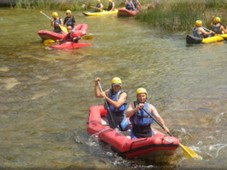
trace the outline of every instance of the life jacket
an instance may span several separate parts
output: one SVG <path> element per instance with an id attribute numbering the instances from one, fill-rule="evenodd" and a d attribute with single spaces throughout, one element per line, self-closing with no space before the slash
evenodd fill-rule
<path id="1" fill-rule="evenodd" d="M 96 6 L 96 8 L 101 8 L 101 3 L 97 3 Z"/>
<path id="2" fill-rule="evenodd" d="M 219 26 L 218 26 L 214 24 L 212 26 L 212 30 L 217 34 L 222 34 L 222 31 L 220 29 L 221 25 Z"/>
<path id="3" fill-rule="evenodd" d="M 125 6 L 125 8 L 132 11 L 133 9 L 133 7 L 131 3 L 129 2 L 127 2 Z"/>
<path id="4" fill-rule="evenodd" d="M 150 111 L 149 107 L 149 103 L 145 102 L 145 104 L 143 108 L 144 109 L 139 110 L 132 116 L 130 118 L 131 123 L 138 126 L 150 126 L 153 122 L 152 116 L 151 118 L 150 115 L 145 112 L 151 113 L 149 114 L 153 115 L 154 114 Z M 138 103 L 137 101 L 134 101 L 134 104 L 135 108 Z M 145 111 L 143 110 L 146 110 L 146 112 Z"/>
<path id="5" fill-rule="evenodd" d="M 200 38 L 204 38 L 203 37 L 200 33 L 199 35 L 198 31 L 196 27 L 192 29 L 192 32 L 193 36 Z"/>
<path id="6" fill-rule="evenodd" d="M 118 108 L 117 109 L 113 106 L 108 103 L 108 105 L 111 111 L 112 112 L 118 115 L 119 114 L 124 114 L 122 113 L 126 110 L 127 106 L 127 99 L 126 102 Z M 111 88 L 108 93 L 108 97 L 113 100 L 115 101 L 119 101 L 117 100 L 119 99 L 121 94 L 125 91 L 121 90 L 120 90 L 117 92 L 115 94 Z"/>
<path id="7" fill-rule="evenodd" d="M 72 16 L 70 17 L 66 17 L 64 20 L 64 24 L 66 24 L 66 26 L 72 26 L 70 27 L 74 28 L 75 20 L 76 19 Z"/>
<path id="8" fill-rule="evenodd" d="M 111 10 L 113 6 L 113 2 L 109 2 L 109 5 L 107 9 L 109 12 Z"/>
<path id="9" fill-rule="evenodd" d="M 130 135 L 132 139 L 148 137 L 150 137 L 154 134 L 153 133 L 150 126 L 153 122 L 153 121 L 152 117 L 143 110 L 145 110 L 152 115 L 154 114 L 149 110 L 149 105 L 146 101 L 143 109 L 140 110 L 132 116 L 130 117 L 130 121 L 132 124 L 132 130 Z M 134 101 L 134 104 L 135 108 L 138 103 L 137 101 Z"/>
<path id="10" fill-rule="evenodd" d="M 114 119 L 116 123 L 116 125 L 114 126 L 117 126 L 122 130 L 128 130 L 126 129 L 128 125 L 126 117 L 124 113 L 124 111 L 125 111 L 127 107 L 127 101 L 128 103 L 127 99 L 126 102 L 118 108 L 116 109 L 115 107 L 111 105 L 107 102 L 106 103 L 107 103 L 111 113 L 109 113 L 109 109 L 108 111 L 106 104 L 104 104 L 104 106 L 107 110 L 107 119 L 109 123 L 113 121 L 113 120 L 110 119 Z M 112 89 L 110 89 L 108 93 L 108 97 L 113 100 L 116 101 L 119 99 L 120 95 L 124 92 L 123 90 L 119 90 L 119 91 L 115 93 L 114 94 Z M 115 127 L 114 127 L 111 124 L 109 125 L 113 127 L 112 128 L 117 128 Z"/>
<path id="11" fill-rule="evenodd" d="M 136 10 L 138 5 L 137 0 L 134 0 L 131 2 L 133 2 L 135 9 L 136 7 Z"/>
<path id="12" fill-rule="evenodd" d="M 54 32 L 59 33 L 61 33 L 62 32 L 60 27 L 58 26 L 61 24 L 61 20 L 59 17 L 58 19 L 54 19 Z"/>

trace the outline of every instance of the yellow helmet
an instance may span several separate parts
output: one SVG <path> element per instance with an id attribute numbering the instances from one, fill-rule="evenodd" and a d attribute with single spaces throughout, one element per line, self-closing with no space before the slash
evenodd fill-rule
<path id="1" fill-rule="evenodd" d="M 117 84 L 121 85 L 122 83 L 121 79 L 118 77 L 114 77 L 111 82 L 113 83 L 111 84 Z"/>
<path id="2" fill-rule="evenodd" d="M 200 20 L 196 20 L 195 25 L 195 26 L 199 26 L 197 27 L 202 26 L 202 21 Z"/>
<path id="3" fill-rule="evenodd" d="M 110 2 L 112 2 L 112 0 L 107 0 Z"/>
<path id="4" fill-rule="evenodd" d="M 71 10 L 66 10 L 66 14 L 71 14 Z"/>
<path id="5" fill-rule="evenodd" d="M 215 17 L 214 19 L 214 23 L 220 23 L 221 21 L 220 17 Z"/>
<path id="6" fill-rule="evenodd" d="M 52 15 L 53 19 L 54 18 L 58 17 L 58 13 L 57 12 L 53 12 Z"/>
<path id="7" fill-rule="evenodd" d="M 136 95 L 143 93 L 145 93 L 147 96 L 148 94 L 145 88 L 138 88 L 136 91 Z"/>

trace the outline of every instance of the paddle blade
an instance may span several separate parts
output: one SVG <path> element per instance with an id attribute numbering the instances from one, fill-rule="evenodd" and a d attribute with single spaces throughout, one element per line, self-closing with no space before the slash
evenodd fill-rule
<path id="1" fill-rule="evenodd" d="M 180 145 L 180 146 L 182 150 L 185 157 L 189 159 L 194 158 L 192 159 L 200 160 L 203 158 L 200 156 L 195 152 L 189 148 L 181 144 Z"/>
<path id="2" fill-rule="evenodd" d="M 67 28 L 61 25 L 59 25 L 59 26 L 64 33 L 68 33 L 68 32 Z"/>
<path id="3" fill-rule="evenodd" d="M 93 38 L 93 36 L 89 35 L 85 35 L 81 37 L 83 40 L 92 40 Z"/>
<path id="4" fill-rule="evenodd" d="M 45 46 L 49 46 L 55 42 L 55 40 L 51 39 L 46 39 L 48 40 L 44 40 L 43 43 Z"/>

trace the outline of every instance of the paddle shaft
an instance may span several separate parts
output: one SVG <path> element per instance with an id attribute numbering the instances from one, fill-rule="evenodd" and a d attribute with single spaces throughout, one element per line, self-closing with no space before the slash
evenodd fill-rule
<path id="1" fill-rule="evenodd" d="M 53 19 L 46 14 L 41 11 L 39 12 L 48 18 L 48 19 L 52 20 Z"/>
<path id="2" fill-rule="evenodd" d="M 106 99 L 104 99 L 105 105 L 107 109 L 110 116 L 111 121 L 112 121 L 114 128 L 118 127 L 117 126 L 117 124 L 114 118 L 113 117 L 112 113 L 110 109 Z M 98 85 L 101 92 L 103 93 L 103 91 L 101 86 L 100 81 L 98 81 Z M 110 122 L 109 121 L 109 123 L 110 123 Z"/>
<path id="3" fill-rule="evenodd" d="M 154 116 L 153 116 L 149 113 L 143 108 L 141 109 L 143 110 L 157 123 L 164 131 L 165 129 L 163 125 L 161 125 L 161 123 L 156 120 Z M 171 136 L 173 136 L 168 132 L 166 133 Z"/>
<path id="4" fill-rule="evenodd" d="M 72 15 L 65 23 L 65 25 L 72 19 Z"/>
<path id="5" fill-rule="evenodd" d="M 67 28 L 59 24 L 59 26 L 63 32 L 68 33 L 67 29 L 65 29 Z M 48 18 L 48 19 L 52 21 L 52 18 L 48 16 L 48 15 L 41 11 L 39 12 Z"/>
<path id="6" fill-rule="evenodd" d="M 209 28 L 203 27 L 204 30 L 210 32 L 208 31 L 212 31 L 208 29 Z"/>

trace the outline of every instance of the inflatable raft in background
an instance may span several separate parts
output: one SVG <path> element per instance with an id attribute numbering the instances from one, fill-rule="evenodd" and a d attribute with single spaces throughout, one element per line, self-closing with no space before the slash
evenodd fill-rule
<path id="1" fill-rule="evenodd" d="M 50 48 L 55 49 L 79 49 L 79 48 L 91 46 L 93 44 L 87 43 L 81 43 L 77 42 L 79 43 L 71 42 L 65 42 L 60 44 L 54 45 L 50 45 Z"/>
<path id="2" fill-rule="evenodd" d="M 125 8 L 119 8 L 118 11 L 117 16 L 120 17 L 132 17 L 136 15 L 139 11 L 132 11 Z"/>
<path id="3" fill-rule="evenodd" d="M 187 35 L 186 38 L 186 43 L 189 44 L 202 44 L 200 43 L 204 44 L 216 42 L 227 40 L 227 34 L 218 34 L 211 37 L 205 38 L 199 38 L 192 35 Z"/>
<path id="4" fill-rule="evenodd" d="M 112 11 L 103 10 L 99 12 L 81 12 L 86 16 L 103 16 L 113 14 L 117 14 L 118 13 L 118 9 L 115 9 Z"/>
<path id="5" fill-rule="evenodd" d="M 61 39 L 63 39 L 66 35 L 67 34 L 54 33 L 56 32 L 45 30 L 39 30 L 37 34 L 39 35 L 42 41 L 49 39 L 56 40 L 54 41 Z M 87 33 L 88 25 L 86 24 L 79 24 L 75 26 L 74 31 L 74 36 L 76 37 L 80 37 L 86 34 Z"/>
<path id="6" fill-rule="evenodd" d="M 87 130 L 89 134 L 96 134 L 98 137 L 98 139 L 110 145 L 112 149 L 124 158 L 130 159 L 139 158 L 149 155 L 149 156 L 160 157 L 169 157 L 175 154 L 175 152 L 179 146 L 179 140 L 176 138 L 171 136 L 167 136 L 158 131 L 154 129 L 153 130 L 155 133 L 153 137 L 134 139 L 133 141 L 130 137 L 129 132 L 120 132 L 116 130 L 111 128 L 105 124 L 106 111 L 102 105 L 98 105 L 96 106 L 91 106 L 90 109 L 88 121 L 88 125 Z"/>

